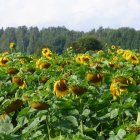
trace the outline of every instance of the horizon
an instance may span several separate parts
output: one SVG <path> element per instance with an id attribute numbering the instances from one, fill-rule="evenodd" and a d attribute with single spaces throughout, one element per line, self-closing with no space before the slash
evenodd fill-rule
<path id="1" fill-rule="evenodd" d="M 82 32 L 87 33 L 85 32 L 89 32 L 95 29 L 96 32 L 99 28 L 108 29 L 117 30 L 122 28 L 126 28 L 133 29 L 136 31 L 140 31 L 140 29 L 136 29 L 133 27 L 127 27 L 129 26 L 124 27 L 126 26 L 122 27 L 113 28 L 109 27 L 105 27 L 101 26 L 97 28 L 92 28 L 88 31 L 78 30 L 70 29 L 63 25 L 64 26 L 58 26 L 60 25 L 56 26 L 43 27 L 41 28 L 37 26 L 30 26 L 23 25 L 15 27 L 10 26 L 12 27 L 8 26 L 10 27 L 4 27 L 6 28 L 2 27 L 0 29 L 6 30 L 8 28 L 15 28 L 24 27 L 24 26 L 28 29 L 32 28 L 36 28 L 37 27 L 40 31 L 44 29 L 53 28 L 60 28 L 58 27 L 63 28 L 65 28 L 70 31 Z"/>

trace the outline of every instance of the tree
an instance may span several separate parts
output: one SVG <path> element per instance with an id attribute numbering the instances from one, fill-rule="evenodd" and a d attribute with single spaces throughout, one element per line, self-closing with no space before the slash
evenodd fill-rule
<path id="1" fill-rule="evenodd" d="M 70 44 L 74 46 L 71 46 L 72 48 L 78 52 L 83 53 L 90 50 L 101 50 L 102 49 L 102 45 L 101 42 L 94 38 L 95 37 L 89 36 L 85 36 L 87 37 L 83 37 L 77 40 L 79 41 L 75 42 L 72 44 Z"/>

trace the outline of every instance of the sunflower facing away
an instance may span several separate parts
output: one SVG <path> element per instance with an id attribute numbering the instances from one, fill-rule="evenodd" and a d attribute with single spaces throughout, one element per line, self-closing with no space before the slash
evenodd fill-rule
<path id="1" fill-rule="evenodd" d="M 54 83 L 54 91 L 57 97 L 61 97 L 66 96 L 69 92 L 69 90 L 66 80 L 61 79 L 57 81 Z"/>
<path id="2" fill-rule="evenodd" d="M 110 90 L 114 100 L 116 100 L 118 96 L 122 95 L 123 92 L 127 91 L 127 88 L 129 84 L 129 79 L 126 78 L 122 76 L 119 76 L 115 78 L 112 80 L 112 82 L 110 86 Z"/>

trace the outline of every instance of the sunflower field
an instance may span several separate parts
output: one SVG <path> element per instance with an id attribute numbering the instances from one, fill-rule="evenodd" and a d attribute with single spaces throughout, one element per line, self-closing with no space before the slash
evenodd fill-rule
<path id="1" fill-rule="evenodd" d="M 140 140 L 140 53 L 134 50 L 123 50 L 118 46 L 112 45 L 107 51 L 91 51 L 81 54 L 74 53 L 71 47 L 61 54 L 57 54 L 48 48 L 43 48 L 41 57 L 33 55 L 29 55 L 16 51 L 16 46 L 14 43 L 10 43 L 10 51 L 6 52 L 0 53 L 0 140 L 136 140 Z"/>

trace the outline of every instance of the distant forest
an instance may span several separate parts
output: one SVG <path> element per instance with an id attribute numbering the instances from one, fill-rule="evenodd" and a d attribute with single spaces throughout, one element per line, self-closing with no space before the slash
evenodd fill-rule
<path id="1" fill-rule="evenodd" d="M 41 49 L 45 47 L 49 47 L 50 49 L 59 53 L 63 52 L 68 46 L 74 42 L 75 42 L 81 38 L 88 37 L 93 37 L 99 41 L 100 41 L 102 45 L 102 49 L 104 50 L 112 45 L 118 45 L 122 47 L 124 49 L 136 49 L 140 52 L 140 30 L 136 30 L 132 28 L 126 27 L 115 29 L 99 27 L 96 31 L 96 29 L 92 29 L 91 31 L 87 32 L 69 30 L 65 27 L 54 27 L 44 28 L 40 30 L 36 27 L 32 27 L 28 28 L 25 26 L 20 26 L 16 28 L 10 27 L 9 27 L 5 29 L 1 28 L 0 31 L 0 52 L 7 51 L 9 50 L 9 44 L 10 42 L 14 42 L 16 44 L 16 48 L 17 50 L 22 52 L 26 52 L 29 54 L 35 53 L 35 54 L 39 55 L 41 51 Z M 93 50 L 95 49 L 94 47 Z"/>

